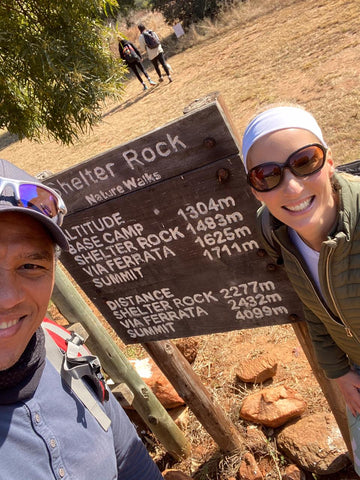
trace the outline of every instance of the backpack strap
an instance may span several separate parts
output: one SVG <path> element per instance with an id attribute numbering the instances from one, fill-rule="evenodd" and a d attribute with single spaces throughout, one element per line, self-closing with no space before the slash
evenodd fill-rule
<path id="1" fill-rule="evenodd" d="M 82 338 L 75 333 L 71 334 L 61 327 L 55 324 L 48 322 L 44 322 L 42 326 L 45 334 L 45 340 L 46 354 L 48 359 L 71 389 L 94 417 L 105 431 L 108 431 L 111 424 L 111 420 L 101 408 L 97 400 L 90 391 L 83 378 L 84 377 L 89 378 L 97 391 L 96 385 L 99 381 L 100 363 L 96 356 L 90 355 L 86 348 L 81 344 Z M 67 341 L 67 351 L 63 354 L 48 331 L 54 332 Z M 81 351 L 85 351 L 87 354 L 82 356 L 78 356 Z M 108 392 L 104 384 L 104 388 L 108 398 Z M 99 397 L 99 391 L 96 392 Z"/>
<path id="2" fill-rule="evenodd" d="M 55 333 L 55 335 L 61 337 L 65 342 L 66 347 L 64 357 L 64 370 L 69 372 L 76 378 L 81 378 L 85 376 L 92 377 L 100 372 L 100 363 L 97 357 L 90 354 L 90 353 L 84 345 L 84 339 L 78 334 L 72 331 L 71 333 L 54 323 L 45 322 L 44 326 L 46 330 Z M 104 400 L 103 395 L 100 395 L 100 401 Z M 57 345 L 61 348 L 63 345 Z M 52 339 L 57 343 L 55 338 Z"/>
<path id="3" fill-rule="evenodd" d="M 51 320 L 45 318 L 42 323 L 42 325 L 48 332 L 52 338 L 55 343 L 64 351 L 68 351 L 69 347 L 68 340 L 78 336 L 78 340 L 75 340 L 75 344 L 79 345 L 77 355 L 89 355 L 89 351 L 84 344 L 84 339 L 78 334 L 73 332 L 69 332 L 68 330 Z M 72 344 L 74 341 L 71 340 Z"/>

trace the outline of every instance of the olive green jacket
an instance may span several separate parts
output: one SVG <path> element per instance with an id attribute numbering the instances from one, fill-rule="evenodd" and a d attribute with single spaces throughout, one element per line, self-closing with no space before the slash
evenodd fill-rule
<path id="1" fill-rule="evenodd" d="M 335 229 L 322 244 L 319 261 L 319 274 L 321 294 L 311 277 L 306 264 L 288 237 L 288 227 L 270 215 L 265 205 L 258 210 L 258 220 L 265 247 L 278 263 L 283 263 L 292 285 L 303 304 L 306 319 L 319 364 L 325 371 L 328 378 L 336 378 L 349 372 L 350 362 L 360 365 L 360 193 L 360 177 L 336 173 L 334 177 L 334 187 L 339 191 L 339 207 L 337 223 Z"/>

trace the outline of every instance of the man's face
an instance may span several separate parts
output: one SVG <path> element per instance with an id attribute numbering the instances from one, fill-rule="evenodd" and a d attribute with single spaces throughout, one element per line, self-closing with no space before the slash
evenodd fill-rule
<path id="1" fill-rule="evenodd" d="M 54 282 L 55 263 L 54 244 L 47 232 L 40 223 L 28 215 L 21 213 L 9 212 L 0 214 L 0 371 L 10 368 L 20 358 L 32 336 L 41 323 L 46 313 Z"/>
<path id="2" fill-rule="evenodd" d="M 257 199 L 265 203 L 272 214 L 281 221 L 295 230 L 310 244 L 324 240 L 336 217 L 336 206 L 332 189 L 331 179 L 334 169 L 330 150 L 328 150 L 324 167 L 316 173 L 305 177 L 296 177 L 289 169 L 285 169 L 283 180 L 279 186 L 268 192 L 253 192 Z M 293 152 L 306 145 L 319 142 L 313 134 L 308 131 L 300 129 L 284 129 L 267 135 L 256 141 L 249 151 L 247 165 L 249 170 L 257 165 L 268 162 L 284 163 Z"/>

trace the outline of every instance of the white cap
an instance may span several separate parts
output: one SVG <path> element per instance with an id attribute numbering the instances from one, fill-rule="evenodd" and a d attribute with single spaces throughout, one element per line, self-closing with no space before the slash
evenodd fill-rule
<path id="1" fill-rule="evenodd" d="M 64 250 L 68 250 L 69 246 L 66 236 L 56 221 L 56 218 L 52 219 L 39 211 L 29 208 L 19 206 L 15 198 L 14 192 L 10 195 L 3 192 L 0 196 L 0 213 L 10 211 L 23 213 L 31 216 L 40 222 L 47 230 L 55 242 Z M 15 180 L 38 184 L 39 184 L 39 181 L 20 168 L 5 160 L 0 159 L 0 176 L 4 179 Z"/>

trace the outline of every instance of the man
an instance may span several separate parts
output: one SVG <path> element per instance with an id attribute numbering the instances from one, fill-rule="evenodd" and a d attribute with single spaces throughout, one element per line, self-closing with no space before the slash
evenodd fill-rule
<path id="1" fill-rule="evenodd" d="M 162 476 L 148 454 L 123 410 L 110 392 L 108 401 L 104 401 L 107 395 L 99 395 L 84 380 L 78 380 L 80 387 L 69 387 L 67 377 L 58 371 L 48 356 L 48 349 L 63 357 L 59 349 L 42 327 L 53 288 L 57 248 L 68 248 L 67 241 L 60 227 L 66 208 L 57 193 L 38 183 L 30 175 L 6 161 L 0 159 L 0 466 L 0 480 L 59 480 L 63 479 L 86 480 L 161 480 Z M 94 369 L 94 384 L 102 383 Z"/>
<path id="2" fill-rule="evenodd" d="M 149 60 L 153 63 L 155 70 L 158 75 L 160 83 L 163 79 L 162 74 L 160 70 L 159 63 L 161 64 L 170 82 L 172 82 L 168 64 L 166 62 L 164 55 L 164 51 L 160 42 L 159 38 L 156 33 L 150 30 L 147 30 L 143 24 L 139 24 L 138 28 L 140 32 L 139 41 L 141 51 L 146 50 Z"/>

